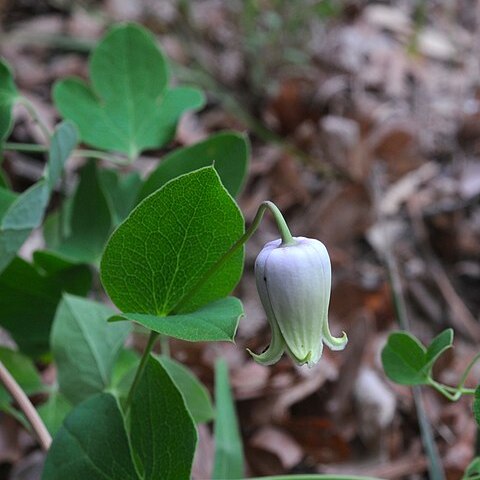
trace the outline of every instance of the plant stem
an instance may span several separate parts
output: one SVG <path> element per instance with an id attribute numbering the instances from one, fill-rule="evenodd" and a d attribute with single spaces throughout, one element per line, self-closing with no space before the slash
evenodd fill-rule
<path id="1" fill-rule="evenodd" d="M 290 245 L 295 242 L 281 213 L 274 203 L 267 201 L 263 201 L 260 205 L 252 223 L 245 232 L 232 246 L 199 280 L 184 296 L 176 306 L 172 310 L 172 312 L 179 312 L 198 292 L 204 285 L 251 237 L 258 227 L 267 208 L 272 212 L 282 236 L 282 245 Z"/>
<path id="2" fill-rule="evenodd" d="M 475 365 L 480 358 L 480 353 L 477 353 L 472 359 L 462 375 L 462 376 L 459 383 L 458 388 L 460 391 L 467 390 L 472 390 L 472 393 L 475 393 L 475 389 L 465 389 L 463 388 L 469 374 L 474 365 Z"/>
<path id="3" fill-rule="evenodd" d="M 31 101 L 25 97 L 21 96 L 18 101 L 28 112 L 34 121 L 38 125 L 44 136 L 47 142 L 50 142 L 51 134 L 50 130 L 47 126 L 41 119 Z"/>
<path id="4" fill-rule="evenodd" d="M 170 346 L 169 337 L 165 335 L 161 335 L 160 338 L 161 353 L 162 355 L 170 358 L 171 356 Z"/>
<path id="5" fill-rule="evenodd" d="M 27 419 L 43 450 L 47 451 L 51 444 L 52 440 L 51 436 L 37 412 L 27 396 L 1 361 L 0 362 L 0 380 L 6 389 L 12 396 Z"/>
<path id="6" fill-rule="evenodd" d="M 118 165 L 125 166 L 131 164 L 130 160 L 119 155 L 114 155 L 104 152 L 88 149 L 75 149 L 72 154 L 72 156 L 81 157 L 86 157 L 108 161 Z M 44 145 L 8 142 L 3 145 L 3 150 L 39 153 L 44 153 L 49 151 L 48 147 Z"/>
<path id="7" fill-rule="evenodd" d="M 151 331 L 149 339 L 142 356 L 140 363 L 138 367 L 133 381 L 129 391 L 125 405 L 125 413 L 127 413 L 131 405 L 135 391 L 143 375 L 148 359 L 153 347 L 156 340 L 159 335 L 157 332 Z"/>

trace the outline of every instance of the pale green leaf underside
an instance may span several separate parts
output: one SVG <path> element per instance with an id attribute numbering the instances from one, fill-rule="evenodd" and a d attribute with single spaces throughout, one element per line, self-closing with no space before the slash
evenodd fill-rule
<path id="1" fill-rule="evenodd" d="M 168 88 L 169 76 L 165 60 L 155 43 L 155 39 L 142 27 L 135 25 L 122 25 L 113 28 L 102 40 L 95 49 L 90 59 L 90 71 L 91 87 L 78 79 L 72 78 L 60 81 L 55 85 L 53 94 L 56 105 L 64 117 L 72 120 L 77 124 L 83 141 L 95 147 L 107 150 L 123 152 L 133 159 L 144 149 L 158 147 L 168 142 L 174 134 L 177 122 L 184 111 L 201 107 L 205 101 L 201 92 L 193 88 Z"/>

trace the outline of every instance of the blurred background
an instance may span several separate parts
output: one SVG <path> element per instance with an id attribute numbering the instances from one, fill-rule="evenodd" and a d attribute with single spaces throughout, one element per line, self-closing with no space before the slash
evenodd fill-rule
<path id="1" fill-rule="evenodd" d="M 262 351 L 269 342 L 269 329 L 254 286 L 253 261 L 265 242 L 278 237 L 273 222 L 268 217 L 248 245 L 245 275 L 236 293 L 244 302 L 247 314 L 241 322 L 236 345 L 172 343 L 172 355 L 192 368 L 208 387 L 212 387 L 214 358 L 220 354 L 228 360 L 250 476 L 289 473 L 348 473 L 394 479 L 425 479 L 430 458 L 423 449 L 418 418 L 426 413 L 448 479 L 460 479 L 475 453 L 476 428 L 471 411 L 471 397 L 452 404 L 427 388 L 423 392 L 423 404 L 416 407 L 411 389 L 389 383 L 381 368 L 380 353 L 389 332 L 399 328 L 391 290 L 392 278 L 397 299 L 406 302 L 408 328 L 426 343 L 444 328 L 455 328 L 455 348 L 443 356 L 435 377 L 448 384 L 455 384 L 480 344 L 480 3 L 472 0 L 325 1 L 303 0 L 135 0 L 75 1 L 59 0 L 0 0 L 0 53 L 13 68 L 19 89 L 32 101 L 47 125 L 59 121 L 49 93 L 55 80 L 72 74 L 87 78 L 87 54 L 112 23 L 124 21 L 140 22 L 151 30 L 170 59 L 176 81 L 194 84 L 206 90 L 209 100 L 203 111 L 183 117 L 173 147 L 192 144 L 219 130 L 230 129 L 248 133 L 253 148 L 248 182 L 239 201 L 248 223 L 262 200 L 272 200 L 284 211 L 294 234 L 322 239 L 331 254 L 334 282 L 329 320 L 334 335 L 345 329 L 351 342 L 343 353 L 326 350 L 320 363 L 313 369 L 295 367 L 287 357 L 271 368 L 254 364 L 244 348 Z M 39 478 L 42 456 L 31 437 L 12 418 L 0 414 L 0 478 L 33 480 Z M 40 177 L 43 157 L 6 151 L 3 166 L 15 190 L 22 191 Z M 213 445 L 210 427 L 202 425 L 193 478 L 208 480 L 212 466 Z M 40 132 L 23 111 L 17 110 L 12 142 L 41 142 Z M 167 149 L 143 156 L 131 167 L 147 175 Z M 41 236 L 33 235 L 21 251 L 27 256 L 42 245 Z M 77 159 L 67 163 L 67 179 L 73 181 L 82 161 Z M 480 368 L 474 369 L 467 385 L 474 387 L 480 378 Z M 55 373 L 47 367 L 44 376 L 53 380 Z"/>

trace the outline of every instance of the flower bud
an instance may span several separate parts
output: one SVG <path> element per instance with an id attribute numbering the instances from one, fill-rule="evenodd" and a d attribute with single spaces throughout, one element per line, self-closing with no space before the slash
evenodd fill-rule
<path id="1" fill-rule="evenodd" d="M 342 350 L 348 342 L 345 332 L 341 338 L 336 338 L 331 335 L 328 323 L 328 311 L 331 289 L 331 266 L 328 253 L 324 245 L 318 240 L 294 236 L 292 244 L 283 244 L 280 239 L 267 243 L 256 259 L 255 270 L 257 289 L 272 330 L 272 337 L 270 345 L 266 351 L 259 355 L 250 352 L 257 362 L 268 365 L 277 362 L 285 350 L 298 365 L 307 364 L 311 367 L 320 360 L 324 343 L 333 350 Z"/>

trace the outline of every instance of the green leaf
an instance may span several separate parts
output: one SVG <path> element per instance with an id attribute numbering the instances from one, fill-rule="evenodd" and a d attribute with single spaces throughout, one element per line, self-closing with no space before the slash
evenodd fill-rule
<path id="1" fill-rule="evenodd" d="M 12 260 L 33 229 L 40 227 L 49 199 L 51 188 L 58 179 L 62 167 L 76 143 L 76 134 L 71 124 L 61 123 L 53 135 L 49 153 L 49 160 L 43 178 L 20 195 L 13 201 L 3 216 L 0 223 L 0 272 L 2 272 Z"/>
<path id="2" fill-rule="evenodd" d="M 476 389 L 475 391 L 473 407 L 473 414 L 478 426 L 480 426 L 480 384 Z"/>
<path id="3" fill-rule="evenodd" d="M 414 336 L 406 332 L 396 332 L 389 335 L 387 343 L 382 352 L 382 361 L 385 372 L 388 378 L 397 383 L 405 385 L 420 385 L 428 382 L 428 375 L 425 369 L 426 361 L 426 349 Z"/>
<path id="4" fill-rule="evenodd" d="M 117 480 L 141 480 L 135 468 L 131 455 L 123 418 L 116 400 L 111 394 L 103 393 L 90 398 L 76 407 L 67 417 L 63 425 L 54 439 L 46 459 L 42 480 L 84 480 L 88 479 Z"/>
<path id="5" fill-rule="evenodd" d="M 469 465 L 466 470 L 464 475 L 461 480 L 480 480 L 480 457 L 477 457 L 473 459 L 473 460 Z"/>
<path id="6" fill-rule="evenodd" d="M 103 169 L 98 172 L 99 176 L 100 185 L 108 202 L 112 217 L 114 226 L 116 226 L 127 217 L 130 212 L 135 205 L 137 195 L 142 184 L 142 180 L 139 174 L 135 172 L 123 175 L 116 171 L 111 169 Z"/>
<path id="7" fill-rule="evenodd" d="M 112 310 L 102 304 L 70 295 L 64 295 L 56 314 L 53 324 L 51 336 L 52 351 L 57 367 L 58 380 L 60 392 L 73 404 L 77 404 L 90 396 L 103 391 L 110 386 L 114 364 L 123 345 L 131 329 L 129 324 L 109 324 L 106 319 L 112 314 Z"/>
<path id="8" fill-rule="evenodd" d="M 45 177 L 50 191 L 55 187 L 60 178 L 66 161 L 78 142 L 78 133 L 75 125 L 71 122 L 66 121 L 61 123 L 53 134 L 49 151 L 49 159 L 45 173 Z"/>
<path id="9" fill-rule="evenodd" d="M 250 148 L 247 137 L 241 134 L 229 132 L 223 132 L 214 135 L 199 143 L 188 147 L 176 150 L 164 158 L 159 165 L 151 174 L 145 182 L 140 192 L 138 199 L 140 201 L 155 191 L 169 181 L 181 175 L 213 164 L 221 179 L 223 184 L 232 196 L 237 196 L 243 185 L 248 167 Z"/>
<path id="10" fill-rule="evenodd" d="M 38 373 L 32 361 L 27 357 L 18 352 L 5 347 L 0 347 L 0 361 L 15 379 L 22 389 L 27 395 L 30 395 L 44 391 L 44 386 Z M 0 383 L 0 408 L 2 408 L 10 403 L 11 399 L 10 395 Z"/>
<path id="11" fill-rule="evenodd" d="M 426 363 L 425 367 L 428 371 L 429 374 L 432 367 L 435 362 L 440 356 L 443 353 L 452 346 L 454 334 L 453 329 L 450 328 L 443 331 L 438 336 L 433 339 L 428 348 L 426 354 Z"/>
<path id="12" fill-rule="evenodd" d="M 96 262 L 100 256 L 112 228 L 111 214 L 107 200 L 99 182 L 97 167 L 95 161 L 88 161 L 80 172 L 80 180 L 73 201 L 71 216 L 70 235 L 57 249 L 58 253 L 78 262 Z"/>
<path id="13" fill-rule="evenodd" d="M 174 383 L 159 361 L 150 356 L 143 375 L 132 401 L 130 420 L 130 438 L 134 458 L 138 460 L 139 469 L 143 472 L 145 480 L 185 480 L 189 479 L 197 439 L 197 435 L 193 421 L 185 405 L 184 399 Z"/>
<path id="14" fill-rule="evenodd" d="M 0 60 L 0 143 L 7 138 L 11 131 L 13 123 L 12 116 L 12 107 L 18 97 L 18 93 L 14 83 L 12 72 L 9 67 L 4 61 Z"/>
<path id="15" fill-rule="evenodd" d="M 213 417 L 214 413 L 209 393 L 205 387 L 189 369 L 174 360 L 164 356 L 160 356 L 158 360 L 169 375 L 181 393 L 185 401 L 187 408 L 192 416 L 194 421 L 198 424 L 210 421 Z"/>
<path id="16" fill-rule="evenodd" d="M 222 358 L 216 361 L 215 370 L 215 397 L 216 415 L 214 432 L 215 444 L 215 449 L 214 468 L 212 476 L 213 480 L 221 480 L 240 479 L 244 478 L 244 465 L 243 446 L 231 391 L 229 383 L 228 366 Z"/>
<path id="17" fill-rule="evenodd" d="M 6 212 L 14 201 L 15 201 L 18 196 L 17 194 L 6 188 L 0 187 L 0 222 Z"/>
<path id="18" fill-rule="evenodd" d="M 38 412 L 41 418 L 53 438 L 60 429 L 66 416 L 69 414 L 73 407 L 66 399 L 63 395 L 58 392 L 54 392 L 50 396 L 47 401 L 38 408 Z"/>
<path id="19" fill-rule="evenodd" d="M 213 302 L 198 310 L 187 314 L 172 315 L 163 317 L 151 315 L 134 313 L 127 313 L 113 316 L 108 320 L 113 322 L 125 320 L 131 320 L 149 329 L 168 336 L 188 341 L 228 341 L 233 342 L 237 328 L 239 320 L 244 313 L 242 303 L 236 297 L 228 297 Z"/>
<path id="20" fill-rule="evenodd" d="M 9 331 L 21 351 L 29 356 L 38 357 L 49 351 L 50 328 L 63 290 L 79 295 L 87 294 L 91 281 L 91 273 L 87 267 L 83 266 L 67 267 L 52 274 L 45 273 L 40 268 L 16 257 L 0 275 L 0 325 Z"/>
<path id="21" fill-rule="evenodd" d="M 79 128 L 82 140 L 95 147 L 102 149 L 123 152 L 133 159 L 144 149 L 160 147 L 168 142 L 174 134 L 177 122 L 184 111 L 201 107 L 204 102 L 203 96 L 198 90 L 191 88 L 170 88 L 166 62 L 152 35 L 140 26 L 131 24 L 114 27 L 102 40 L 95 49 L 90 58 L 90 71 L 91 87 L 78 79 L 67 79 L 59 82 L 54 86 L 53 95 L 57 107 L 63 116 L 74 121 Z"/>
<path id="22" fill-rule="evenodd" d="M 177 313 L 191 312 L 230 293 L 240 279 L 243 267 L 243 248 L 234 254 L 199 290 L 192 293 L 193 289 L 209 270 L 229 249 L 244 232 L 244 223 L 240 210 L 221 183 L 213 167 L 207 167 L 174 179 L 140 203 L 112 235 L 105 249 L 101 263 L 101 276 L 104 287 L 112 300 L 121 311 L 151 314 L 161 316 L 170 314 L 183 299 L 183 304 Z"/>

